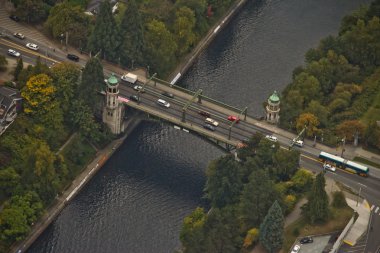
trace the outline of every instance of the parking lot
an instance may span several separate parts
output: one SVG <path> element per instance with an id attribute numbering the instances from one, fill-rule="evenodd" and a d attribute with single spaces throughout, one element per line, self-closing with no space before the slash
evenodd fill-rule
<path id="1" fill-rule="evenodd" d="M 330 234 L 330 235 L 317 236 L 313 237 L 313 242 L 311 243 L 302 244 L 299 242 L 300 238 L 298 238 L 296 242 L 293 244 L 292 249 L 295 245 L 299 245 L 300 247 L 299 253 L 320 253 L 324 252 L 325 248 L 330 244 L 334 236 Z"/>

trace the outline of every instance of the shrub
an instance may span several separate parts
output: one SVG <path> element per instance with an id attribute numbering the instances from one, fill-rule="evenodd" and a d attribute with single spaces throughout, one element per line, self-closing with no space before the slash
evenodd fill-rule
<path id="1" fill-rule="evenodd" d="M 252 246 L 258 241 L 259 235 L 259 229 L 255 228 L 251 228 L 247 233 L 246 237 L 245 237 L 243 246 L 244 248 L 248 248 Z"/>
<path id="2" fill-rule="evenodd" d="M 343 208 L 347 206 L 347 203 L 344 195 L 342 191 L 337 191 L 333 193 L 333 201 L 332 203 L 333 207 L 338 208 Z"/>

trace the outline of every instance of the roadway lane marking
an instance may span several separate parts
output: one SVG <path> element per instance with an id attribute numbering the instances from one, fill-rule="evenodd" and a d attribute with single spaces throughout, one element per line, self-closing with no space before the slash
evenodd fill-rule
<path id="1" fill-rule="evenodd" d="M 372 205 L 370 209 L 372 211 L 374 209 L 375 205 Z"/>
<path id="2" fill-rule="evenodd" d="M 375 213 L 378 213 L 376 212 L 380 209 L 379 208 L 378 206 L 375 210 Z"/>

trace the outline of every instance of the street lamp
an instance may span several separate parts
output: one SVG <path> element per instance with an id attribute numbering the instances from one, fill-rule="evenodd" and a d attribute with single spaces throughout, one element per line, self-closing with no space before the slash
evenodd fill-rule
<path id="1" fill-rule="evenodd" d="M 359 183 L 356 183 L 359 185 L 359 189 L 357 198 L 356 207 L 358 207 L 358 203 L 360 196 L 362 187 L 365 187 L 366 189 L 367 186 L 363 184 Z"/>

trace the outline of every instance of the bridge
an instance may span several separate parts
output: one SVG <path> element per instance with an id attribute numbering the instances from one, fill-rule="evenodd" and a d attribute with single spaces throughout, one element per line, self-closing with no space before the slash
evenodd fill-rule
<path id="1" fill-rule="evenodd" d="M 197 133 L 214 141 L 218 144 L 225 144 L 227 149 L 235 148 L 243 141 L 249 138 L 256 132 L 266 133 L 270 134 L 271 132 L 260 126 L 261 121 L 247 115 L 247 108 L 238 108 L 224 103 L 208 97 L 202 94 L 202 90 L 192 91 L 157 78 L 153 74 L 150 78 L 138 77 L 138 81 L 134 84 L 129 83 L 118 78 L 118 100 L 123 103 L 126 107 L 133 108 L 149 115 L 171 123 L 184 130 Z M 204 128 L 205 120 L 208 116 L 220 124 L 216 126 L 214 131 Z M 158 99 L 162 99 L 170 103 L 170 108 L 157 104 Z M 237 117 L 240 121 L 232 121 L 228 120 L 229 115 Z M 137 99 L 129 99 L 134 95 Z M 136 85 L 141 87 L 136 89 Z"/>

